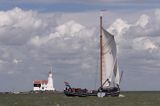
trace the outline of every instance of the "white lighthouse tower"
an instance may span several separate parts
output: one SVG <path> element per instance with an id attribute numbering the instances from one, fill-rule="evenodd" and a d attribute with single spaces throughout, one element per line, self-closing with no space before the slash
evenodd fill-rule
<path id="1" fill-rule="evenodd" d="M 53 81 L 52 72 L 52 66 L 51 69 L 49 73 L 48 79 L 47 90 L 52 91 L 50 90 L 54 91 L 55 89 L 53 85 Z"/>

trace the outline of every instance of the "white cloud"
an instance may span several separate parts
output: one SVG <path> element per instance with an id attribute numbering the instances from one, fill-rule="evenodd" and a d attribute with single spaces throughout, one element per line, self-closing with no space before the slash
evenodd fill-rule
<path id="1" fill-rule="evenodd" d="M 74 39 L 74 37 L 84 38 L 92 36 L 94 33 L 94 28 L 90 28 L 92 29 L 88 28 L 88 29 L 84 26 L 72 20 L 70 21 L 69 21 L 63 24 L 56 27 L 55 28 L 55 32 L 51 32 L 49 35 L 40 37 L 38 36 L 33 37 L 29 42 L 30 43 L 37 46 L 42 46 L 40 45 L 45 44 L 51 41 L 54 41 L 54 39 L 59 38 L 63 38 L 64 40 L 73 39 Z M 59 45 L 63 44 L 61 43 L 63 42 L 59 42 Z M 76 44 L 74 47 L 76 48 Z"/>
<path id="2" fill-rule="evenodd" d="M 141 26 L 142 28 L 146 28 L 145 27 L 149 22 L 149 16 L 143 14 L 143 16 L 142 14 L 137 22 L 136 22 L 135 26 Z"/>
<path id="3" fill-rule="evenodd" d="M 23 29 L 30 28 L 35 28 L 35 29 L 40 27 L 44 27 L 46 24 L 42 22 L 42 20 L 37 18 L 36 15 L 37 17 L 37 13 L 32 11 L 25 11 L 17 7 L 12 10 L 6 12 L 2 11 L 0 13 L 0 26 L 3 27 L 11 26 L 17 28 L 25 28 Z"/>
<path id="4" fill-rule="evenodd" d="M 109 27 L 108 31 L 110 31 L 110 32 L 119 36 L 123 35 L 124 34 L 126 30 L 129 30 L 127 29 L 131 26 L 128 24 L 126 24 L 128 23 L 120 18 L 119 19 L 115 19 L 117 20 Z"/>
<path id="5" fill-rule="evenodd" d="M 13 63 L 17 64 L 22 62 L 23 61 L 15 58 L 13 61 Z"/>
<path id="6" fill-rule="evenodd" d="M 130 24 L 126 21 L 120 18 L 116 19 L 114 23 L 110 25 L 110 28 L 109 26 L 108 31 L 116 35 L 121 36 L 125 34 L 128 30 L 131 30 L 129 29 L 135 27 L 140 26 L 141 28 L 145 28 L 145 27 L 149 22 L 149 16 L 142 14 L 144 15 L 141 15 L 139 19 L 138 18 L 137 22 Z"/>
<path id="7" fill-rule="evenodd" d="M 81 30 L 85 28 L 85 27 L 79 24 L 74 21 L 70 21 L 66 23 L 57 27 L 56 26 L 56 31 L 61 35 L 65 35 L 69 36 L 67 35 L 71 36 L 75 36 L 75 33 L 77 33 L 81 31 Z"/>
<path id="8" fill-rule="evenodd" d="M 46 28 L 47 27 L 47 23 L 45 23 L 40 17 L 39 19 L 40 14 L 39 16 L 36 12 L 29 10 L 31 11 L 26 11 L 21 9 L 17 7 L 13 9 L 8 11 L 0 11 L 0 39 L 1 43 L 8 44 L 22 44 L 26 43 L 26 41 L 33 35 L 31 34 L 40 33 L 36 31 L 39 30 L 41 30 Z M 12 38 L 12 39 L 9 38 L 13 37 Z"/>
<path id="9" fill-rule="evenodd" d="M 50 40 L 50 38 L 43 37 L 41 38 L 38 36 L 33 37 L 30 41 L 30 43 L 37 46 L 41 46 L 41 44 L 44 44 Z"/>
<path id="10" fill-rule="evenodd" d="M 23 83 L 28 80 L 26 84 L 29 88 L 31 83 L 35 78 L 40 79 L 45 79 L 48 72 L 49 65 L 53 65 L 55 73 L 55 86 L 59 88 L 63 88 L 60 83 L 64 80 L 69 79 L 72 81 L 76 81 L 72 84 L 77 84 L 78 81 L 86 81 L 83 85 L 78 82 L 79 86 L 83 86 L 90 87 L 87 82 L 94 83 L 93 78 L 97 75 L 93 74 L 98 70 L 99 48 L 98 49 L 99 36 L 99 17 L 97 16 L 97 12 L 75 13 L 41 13 L 31 10 L 29 11 L 18 8 L 13 9 L 8 11 L 0 11 L 0 16 L 7 17 L 4 19 L 0 17 L 0 42 L 1 46 L 0 51 L 0 70 L 1 75 L 7 75 L 5 76 L 15 75 L 15 79 L 19 76 L 26 78 L 17 84 L 15 80 L 15 84 L 17 86 Z M 159 67 L 155 63 L 159 62 L 160 53 L 159 49 L 160 41 L 159 35 L 160 31 L 156 29 L 158 29 L 160 25 L 159 20 L 159 13 L 157 8 L 153 16 L 153 11 L 148 11 L 149 14 L 145 13 L 142 11 L 137 14 L 136 13 L 132 16 L 129 12 L 122 12 L 118 11 L 118 13 L 111 11 L 110 10 L 110 14 L 106 14 L 112 19 L 107 19 L 111 23 L 108 29 L 111 32 L 118 35 L 114 37 L 118 40 L 118 46 L 120 51 L 118 55 L 120 66 L 125 70 L 130 70 L 125 72 L 126 75 L 124 79 L 129 86 L 131 90 L 134 84 L 130 84 L 130 80 L 135 74 L 134 78 L 138 78 L 141 72 L 146 73 L 151 70 L 159 74 Z M 13 64 L 14 63 L 18 63 L 19 59 L 24 61 L 19 65 Z M 140 76 L 145 77 L 145 75 L 143 74 Z M 89 74 L 93 77 L 88 77 Z M 9 81 L 5 83 L 11 83 Z M 105 22 L 105 16 L 104 19 Z"/>
<path id="11" fill-rule="evenodd" d="M 139 50 L 151 50 L 158 49 L 158 48 L 154 42 L 149 39 L 149 37 L 138 37 L 140 38 L 135 38 L 133 41 L 133 48 Z"/>
<path id="12" fill-rule="evenodd" d="M 157 21 L 160 22 L 160 9 L 156 9 L 155 12 L 155 16 Z"/>

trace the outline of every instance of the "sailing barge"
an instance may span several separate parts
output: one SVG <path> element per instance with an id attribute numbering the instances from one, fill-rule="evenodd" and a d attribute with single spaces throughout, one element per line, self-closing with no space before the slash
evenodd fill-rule
<path id="1" fill-rule="evenodd" d="M 87 89 L 75 88 L 71 88 L 71 87 L 68 82 L 65 82 L 66 87 L 64 91 L 64 94 L 67 96 L 80 96 L 78 97 L 95 96 L 102 97 L 109 96 L 119 96 L 120 92 L 120 88 L 119 86 L 121 78 L 123 73 L 121 75 L 121 77 L 120 77 L 118 64 L 117 59 L 117 52 L 116 43 L 114 37 L 115 36 L 111 34 L 104 29 L 102 25 L 102 16 L 100 16 L 100 84 L 101 84 L 99 88 L 100 89 L 89 91 Z"/>

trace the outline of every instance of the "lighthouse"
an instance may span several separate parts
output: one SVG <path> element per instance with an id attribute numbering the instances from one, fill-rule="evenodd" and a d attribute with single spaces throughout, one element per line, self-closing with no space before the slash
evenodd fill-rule
<path id="1" fill-rule="evenodd" d="M 49 70 L 48 80 L 37 80 L 33 81 L 33 91 L 55 91 L 54 85 L 53 82 L 52 67 L 50 71 Z"/>
<path id="2" fill-rule="evenodd" d="M 52 67 L 49 73 L 48 79 L 47 90 L 49 90 L 50 92 L 50 90 L 54 91 L 55 89 L 53 85 L 53 81 L 52 72 Z"/>

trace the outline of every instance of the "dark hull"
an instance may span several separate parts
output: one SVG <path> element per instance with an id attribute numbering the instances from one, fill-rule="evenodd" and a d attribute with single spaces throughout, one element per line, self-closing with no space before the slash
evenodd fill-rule
<path id="1" fill-rule="evenodd" d="M 110 96 L 114 97 L 119 96 L 120 92 L 120 89 L 116 87 L 111 87 L 113 88 L 100 89 L 96 91 L 91 92 L 77 91 L 76 92 L 74 91 L 64 90 L 64 94 L 67 96 L 73 96 L 71 97 L 75 96 L 82 97 L 92 96 L 105 97 Z"/>
<path id="2" fill-rule="evenodd" d="M 99 93 L 103 93 L 105 97 L 106 96 L 110 96 L 114 97 L 119 96 L 120 92 L 120 88 L 118 87 L 112 87 L 108 88 L 104 89 L 104 88 L 99 90 L 99 92 L 97 93 L 101 94 Z M 97 94 L 97 95 L 98 95 L 98 94 Z"/>
<path id="3" fill-rule="evenodd" d="M 84 97 L 88 96 L 88 94 L 83 92 L 76 92 L 68 91 L 64 90 L 64 94 L 67 96 L 71 96 L 72 97 L 76 96 L 80 97 Z"/>

